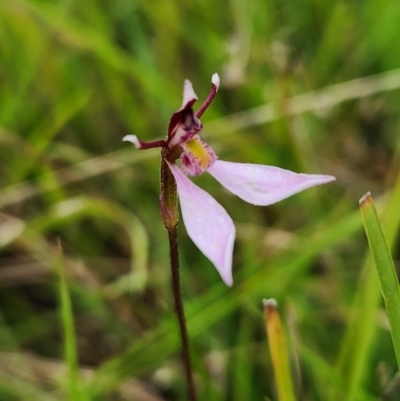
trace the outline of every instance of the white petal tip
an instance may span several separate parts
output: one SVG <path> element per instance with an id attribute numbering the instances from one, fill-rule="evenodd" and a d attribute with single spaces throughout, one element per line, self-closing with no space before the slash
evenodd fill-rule
<path id="1" fill-rule="evenodd" d="M 127 135 L 122 138 L 122 141 L 126 142 L 130 142 L 134 144 L 136 148 L 140 149 L 141 147 L 141 145 L 139 139 L 134 135 Z"/>
<path id="2" fill-rule="evenodd" d="M 233 280 L 232 276 L 228 277 L 224 277 L 222 278 L 225 284 L 229 287 L 231 287 L 233 284 Z"/>
<path id="3" fill-rule="evenodd" d="M 328 175 L 324 176 L 326 177 L 326 182 L 336 181 L 336 177 Z"/>
<path id="4" fill-rule="evenodd" d="M 187 79 L 186 78 L 184 82 L 183 93 L 183 97 L 182 108 L 186 107 L 188 104 L 193 102 L 197 100 L 198 99 L 197 96 L 194 91 L 191 81 Z"/>
<path id="5" fill-rule="evenodd" d="M 263 299 L 262 303 L 264 308 L 270 308 L 277 309 L 278 307 L 278 303 L 275 299 L 271 298 L 272 299 Z"/>
<path id="6" fill-rule="evenodd" d="M 218 90 L 220 83 L 220 79 L 218 73 L 214 73 L 212 76 L 212 80 L 211 80 L 213 85 L 217 87 Z"/>
<path id="7" fill-rule="evenodd" d="M 368 201 L 370 201 L 372 198 L 371 192 L 367 192 L 359 201 L 359 205 L 361 206 Z"/>

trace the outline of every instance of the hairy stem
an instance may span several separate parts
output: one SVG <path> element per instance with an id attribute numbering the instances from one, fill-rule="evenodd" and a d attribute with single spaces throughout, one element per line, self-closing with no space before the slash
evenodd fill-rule
<path id="1" fill-rule="evenodd" d="M 168 231 L 170 250 L 171 273 L 172 281 L 172 285 L 174 300 L 174 306 L 179 325 L 182 348 L 181 355 L 185 371 L 186 378 L 188 385 L 188 393 L 190 401 L 197 401 L 196 392 L 192 373 L 190 357 L 189 339 L 183 305 L 180 283 L 180 281 L 178 247 L 177 234 L 177 226 L 167 230 Z"/>
<path id="2" fill-rule="evenodd" d="M 174 306 L 179 326 L 181 341 L 181 352 L 182 360 L 188 386 L 188 395 L 189 401 L 195 401 L 197 400 L 190 359 L 190 355 L 189 340 L 184 311 L 181 292 L 179 268 L 178 241 L 177 229 L 179 216 L 177 201 L 177 188 L 176 183 L 166 160 L 169 155 L 169 148 L 162 148 L 160 178 L 161 187 L 160 200 L 160 207 L 163 224 L 167 230 L 169 239 L 172 286 L 174 301 Z"/>

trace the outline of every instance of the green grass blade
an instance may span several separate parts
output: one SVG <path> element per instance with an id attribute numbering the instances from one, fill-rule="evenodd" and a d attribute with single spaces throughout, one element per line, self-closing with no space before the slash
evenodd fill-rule
<path id="1" fill-rule="evenodd" d="M 360 201 L 360 207 L 367 236 L 370 249 L 379 278 L 382 293 L 384 300 L 391 331 L 392 338 L 398 366 L 400 369 L 400 295 L 398 279 L 390 252 L 383 233 L 377 214 L 371 194 L 367 193 Z"/>
<path id="2" fill-rule="evenodd" d="M 376 331 L 376 312 L 381 298 L 379 284 L 375 273 L 371 256 L 367 255 L 359 282 L 359 287 L 355 296 L 352 307 L 352 311 L 348 319 L 349 323 L 340 350 L 337 365 L 341 374 L 345 379 L 346 384 L 345 386 L 347 395 L 346 400 L 351 401 L 357 400 L 357 393 L 367 382 L 368 373 L 371 368 L 371 354 Z M 387 242 L 390 247 L 394 246 L 397 233 L 400 222 L 398 212 L 398 205 L 400 201 L 400 175 L 392 190 L 382 202 L 381 209 L 382 210 L 381 221 L 385 231 Z M 331 401 L 336 400 L 337 396 L 332 393 Z"/>
<path id="3" fill-rule="evenodd" d="M 264 310 L 264 314 L 268 339 L 272 362 L 274 368 L 276 384 L 278 395 L 278 399 L 281 401 L 295 401 L 291 374 L 290 370 L 288 353 L 284 329 L 279 315 L 277 302 L 273 299 L 263 300 Z"/>
<path id="4" fill-rule="evenodd" d="M 64 336 L 64 348 L 65 360 L 68 368 L 67 387 L 68 399 L 72 401 L 87 401 L 87 398 L 82 391 L 79 374 L 79 366 L 78 361 L 76 339 L 71 300 L 65 275 L 61 245 L 57 256 L 57 260 L 60 276 L 60 308 L 63 332 Z"/>
<path id="5" fill-rule="evenodd" d="M 48 113 L 44 119 L 32 131 L 29 137 L 30 155 L 26 160 L 15 160 L 10 169 L 11 173 L 9 179 L 9 183 L 14 184 L 20 182 L 40 161 L 40 157 L 52 142 L 55 136 L 63 126 L 67 123 L 88 104 L 91 94 L 89 91 L 83 91 L 64 99 L 57 104 L 52 111 Z"/>
<path id="6" fill-rule="evenodd" d="M 346 382 L 345 378 L 338 369 L 338 368 L 333 365 L 311 348 L 305 344 L 301 344 L 300 349 L 300 355 L 306 367 L 306 371 L 311 375 L 310 379 L 315 387 L 317 387 L 318 391 L 321 393 L 318 399 L 323 400 L 327 400 L 331 398 L 333 393 L 337 396 L 336 400 L 346 399 L 344 397 L 346 390 Z M 358 387 L 355 393 L 355 397 L 360 401 L 376 401 L 377 398 L 361 387 Z M 340 393 L 336 392 L 332 392 L 332 388 L 341 389 Z"/>

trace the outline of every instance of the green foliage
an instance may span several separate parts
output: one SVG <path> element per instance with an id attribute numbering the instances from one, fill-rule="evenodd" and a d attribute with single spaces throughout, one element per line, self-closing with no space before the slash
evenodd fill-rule
<path id="1" fill-rule="evenodd" d="M 64 265 L 61 247 L 55 259 L 55 264 L 58 265 L 60 277 L 60 287 L 59 291 L 60 295 L 60 309 L 61 313 L 62 329 L 64 336 L 64 346 L 65 362 L 68 368 L 67 379 L 67 390 L 68 398 L 72 400 L 83 401 L 86 399 L 85 393 L 82 392 L 78 360 L 76 340 L 75 330 L 73 318 L 73 310 L 72 306 L 64 269 Z"/>
<path id="2" fill-rule="evenodd" d="M 234 287 L 226 288 L 209 261 L 194 247 L 180 224 L 180 251 L 184 297 L 200 400 L 277 400 L 271 361 L 265 340 L 261 298 L 277 298 L 290 338 L 297 399 L 369 401 L 380 398 L 398 369 L 378 283 L 369 258 L 357 201 L 367 190 L 374 193 L 387 241 L 397 265 L 400 192 L 400 144 L 398 140 L 400 92 L 400 58 L 398 49 L 400 3 L 384 0 L 318 2 L 289 0 L 239 2 L 184 1 L 14 0 L 0 3 L 0 400 L 186 400 L 186 391 L 179 359 L 179 340 L 172 307 L 168 261 L 168 242 L 158 208 L 159 152 L 139 152 L 120 138 L 134 133 L 144 140 L 163 138 L 171 113 L 180 106 L 183 79 L 190 78 L 201 101 L 208 93 L 212 73 L 220 73 L 221 90 L 204 116 L 204 138 L 224 160 L 275 165 L 297 171 L 336 175 L 336 183 L 314 188 L 268 208 L 251 206 L 224 191 L 210 176 L 197 177 L 195 182 L 209 191 L 227 210 L 236 223 L 237 237 L 234 258 Z M 59 240 L 62 246 L 64 279 L 60 282 Z M 68 358 L 63 358 L 64 344 L 68 346 Z"/>
<path id="3" fill-rule="evenodd" d="M 379 221 L 374 203 L 371 194 L 367 193 L 360 201 L 360 209 L 363 217 L 364 225 L 368 240 L 369 245 L 378 276 L 388 318 L 390 326 L 394 349 L 396 356 L 398 368 L 400 365 L 400 292 L 397 275 L 390 252 Z"/>
<path id="4" fill-rule="evenodd" d="M 276 389 L 277 389 L 278 399 L 282 401 L 295 401 L 296 398 L 293 389 L 293 380 L 289 363 L 287 342 L 285 330 L 280 317 L 277 302 L 273 299 L 268 300 L 263 300 L 264 308 L 264 313 L 266 324 L 266 330 L 268 338 L 270 353 L 275 375 Z"/>

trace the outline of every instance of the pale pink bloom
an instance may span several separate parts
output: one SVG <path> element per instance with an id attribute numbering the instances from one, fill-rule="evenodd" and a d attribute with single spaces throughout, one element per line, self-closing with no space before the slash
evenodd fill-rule
<path id="1" fill-rule="evenodd" d="M 166 140 L 151 142 L 143 142 L 133 135 L 126 136 L 122 140 L 132 142 L 138 149 L 146 149 L 156 147 L 168 148 L 166 160 L 176 181 L 183 219 L 188 234 L 199 249 L 215 266 L 226 285 L 232 285 L 232 258 L 235 235 L 235 228 L 232 220 L 223 207 L 211 196 L 192 182 L 187 176 L 193 176 L 208 172 L 228 190 L 247 202 L 255 205 L 266 206 L 277 202 L 308 188 L 335 180 L 334 176 L 320 175 L 299 174 L 276 167 L 263 165 L 226 162 L 218 160 L 214 152 L 210 146 L 200 139 L 199 133 L 203 127 L 199 119 L 213 99 L 219 87 L 219 76 L 215 73 L 212 78 L 212 88 L 210 94 L 198 111 L 194 113 L 192 107 L 197 98 L 190 81 L 186 80 L 184 84 L 183 101 L 181 108 L 173 114 L 170 121 Z M 174 163 L 180 158 L 180 168 Z"/>

